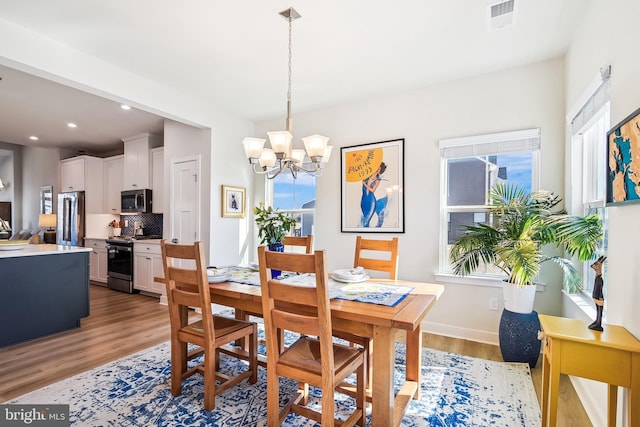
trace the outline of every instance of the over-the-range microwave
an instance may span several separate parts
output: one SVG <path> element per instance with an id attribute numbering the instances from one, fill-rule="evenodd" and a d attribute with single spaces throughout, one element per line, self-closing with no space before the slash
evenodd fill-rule
<path id="1" fill-rule="evenodd" d="M 121 213 L 152 213 L 152 191 L 149 189 L 142 189 L 140 190 L 127 190 L 121 192 Z"/>

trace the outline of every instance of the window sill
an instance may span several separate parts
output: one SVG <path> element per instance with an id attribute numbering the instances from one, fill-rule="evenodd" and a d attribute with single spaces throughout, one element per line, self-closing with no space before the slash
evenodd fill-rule
<path id="1" fill-rule="evenodd" d="M 570 294 L 563 290 L 562 292 L 566 300 L 571 304 L 573 309 L 578 310 L 587 318 L 594 320 L 596 317 L 596 312 L 594 304 L 592 300 L 583 294 Z M 605 316 L 606 318 L 606 306 L 605 308 Z"/>
<path id="2" fill-rule="evenodd" d="M 437 273 L 433 275 L 437 282 L 444 283 L 458 284 L 476 286 L 502 288 L 504 281 L 500 278 L 476 276 L 460 276 L 452 274 L 442 273 Z M 536 292 L 543 292 L 545 288 L 545 283 L 536 283 Z"/>

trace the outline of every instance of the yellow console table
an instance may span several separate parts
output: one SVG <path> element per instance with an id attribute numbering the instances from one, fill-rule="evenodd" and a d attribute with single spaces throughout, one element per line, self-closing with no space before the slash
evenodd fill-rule
<path id="1" fill-rule="evenodd" d="M 604 331 L 600 332 L 588 329 L 588 322 L 545 315 L 538 315 L 546 340 L 543 352 L 542 381 L 542 426 L 556 427 L 559 382 L 561 373 L 608 383 L 608 426 L 616 427 L 617 387 L 620 386 L 628 388 L 628 418 L 630 427 L 640 427 L 640 342 L 623 327 L 612 325 L 604 325 Z"/>

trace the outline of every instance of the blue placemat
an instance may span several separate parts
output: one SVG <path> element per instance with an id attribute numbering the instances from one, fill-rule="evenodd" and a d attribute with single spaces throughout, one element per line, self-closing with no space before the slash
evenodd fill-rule
<path id="1" fill-rule="evenodd" d="M 344 283 L 329 279 L 329 295 L 331 299 L 341 299 L 388 306 L 394 307 L 413 291 L 413 287 L 390 285 L 373 281 L 368 281 L 360 283 Z M 282 280 L 283 283 L 295 284 L 302 286 L 315 286 L 315 276 L 312 274 L 302 274 L 289 277 Z"/>
<path id="2" fill-rule="evenodd" d="M 229 267 L 225 267 L 225 269 L 230 276 L 228 281 L 233 282 L 252 285 L 256 286 L 260 286 L 260 278 L 259 271 L 256 271 L 248 267 L 238 266 L 233 266 Z"/>

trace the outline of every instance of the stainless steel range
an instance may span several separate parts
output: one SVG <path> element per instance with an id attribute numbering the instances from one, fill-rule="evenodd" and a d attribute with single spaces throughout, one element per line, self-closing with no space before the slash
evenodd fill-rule
<path id="1" fill-rule="evenodd" d="M 108 257 L 107 266 L 107 285 L 109 289 L 130 293 L 135 293 L 140 292 L 133 287 L 134 273 L 134 241 L 138 240 L 157 239 L 163 238 L 162 236 L 152 235 L 139 236 L 130 236 L 116 237 L 106 240 Z"/>
<path id="2" fill-rule="evenodd" d="M 111 289 L 129 293 L 137 292 L 133 287 L 133 240 L 119 239 L 114 238 L 106 240 L 108 257 L 107 266 L 107 276 L 108 274 L 107 285 L 110 290 Z"/>

